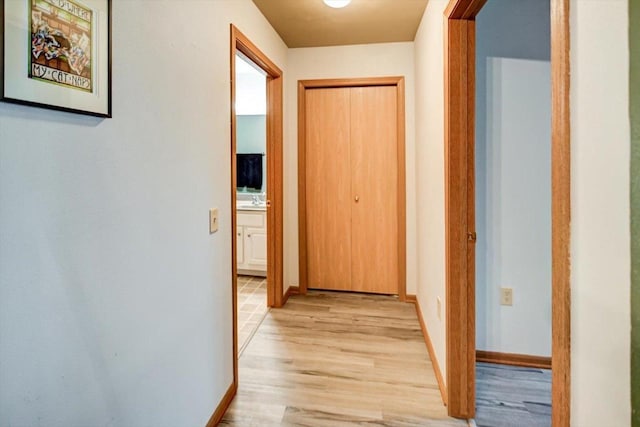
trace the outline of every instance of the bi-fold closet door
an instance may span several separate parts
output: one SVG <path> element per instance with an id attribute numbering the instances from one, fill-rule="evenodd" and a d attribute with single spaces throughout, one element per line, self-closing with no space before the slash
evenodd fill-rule
<path id="1" fill-rule="evenodd" d="M 306 152 L 305 161 L 308 288 L 312 288 L 390 294 L 398 294 L 398 123 L 397 86 L 367 86 L 363 87 L 322 88 L 307 90 L 305 96 L 305 128 Z"/>

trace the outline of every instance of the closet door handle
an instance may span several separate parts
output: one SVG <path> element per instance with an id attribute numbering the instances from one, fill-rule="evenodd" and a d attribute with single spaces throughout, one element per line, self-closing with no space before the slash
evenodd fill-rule
<path id="1" fill-rule="evenodd" d="M 356 195 L 354 199 L 356 203 L 358 203 L 360 199 L 359 196 Z"/>

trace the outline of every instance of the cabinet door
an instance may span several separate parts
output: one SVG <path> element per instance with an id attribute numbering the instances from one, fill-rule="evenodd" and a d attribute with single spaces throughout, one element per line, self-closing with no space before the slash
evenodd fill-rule
<path id="1" fill-rule="evenodd" d="M 267 236 L 265 228 L 251 228 L 247 227 L 245 230 L 245 262 L 248 269 L 265 270 L 267 266 Z"/>
<path id="2" fill-rule="evenodd" d="M 241 266 L 244 262 L 244 238 L 243 227 L 237 227 L 236 234 L 236 251 L 238 268 L 242 267 Z"/>
<path id="3" fill-rule="evenodd" d="M 398 195 L 397 88 L 388 86 L 351 88 L 351 197 L 352 287 L 354 291 L 390 294 L 398 294 Z"/>
<path id="4" fill-rule="evenodd" d="M 350 136 L 350 88 L 345 88 L 307 90 L 305 95 L 306 103 L 305 126 L 306 146 L 305 157 L 306 207 L 307 255 L 307 266 L 308 288 L 349 290 L 351 279 L 351 214 L 350 209 L 351 191 L 349 134 Z"/>

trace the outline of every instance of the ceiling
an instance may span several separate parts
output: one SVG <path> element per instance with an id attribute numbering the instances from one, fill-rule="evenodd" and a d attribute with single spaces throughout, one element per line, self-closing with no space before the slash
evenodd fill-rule
<path id="1" fill-rule="evenodd" d="M 294 48 L 408 41 L 413 41 L 428 1 L 429 0 L 353 0 L 347 7 L 336 9 L 326 6 L 322 0 L 252 0 L 257 6 L 289 47 Z"/>

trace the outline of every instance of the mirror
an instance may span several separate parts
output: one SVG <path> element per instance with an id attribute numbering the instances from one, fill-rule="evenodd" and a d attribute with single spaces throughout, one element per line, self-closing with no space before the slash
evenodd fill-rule
<path id="1" fill-rule="evenodd" d="M 237 192 L 241 194 L 266 193 L 266 75 L 239 52 L 236 56 L 236 140 Z"/>

